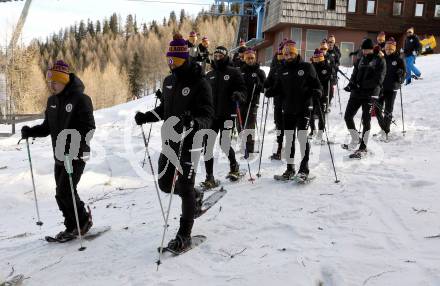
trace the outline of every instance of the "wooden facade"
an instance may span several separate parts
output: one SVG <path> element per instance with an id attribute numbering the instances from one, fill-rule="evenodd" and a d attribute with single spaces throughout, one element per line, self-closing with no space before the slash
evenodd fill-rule
<path id="1" fill-rule="evenodd" d="M 385 31 L 387 38 L 394 37 L 397 41 L 400 48 L 403 44 L 406 29 L 413 26 L 417 35 L 422 39 L 424 34 L 433 33 L 440 45 L 440 0 L 267 0 L 263 25 L 264 41 L 257 46 L 259 62 L 268 64 L 280 41 L 284 38 L 294 39 L 299 45 L 301 56 L 307 59 L 314 48 L 319 48 L 316 34 L 320 32 L 322 36 L 335 35 L 337 45 L 344 49 L 345 63 L 350 62 L 348 56 L 349 52 L 358 48 L 365 37 L 375 40 L 378 32 Z M 401 8 L 401 15 L 397 15 L 393 8 L 398 1 Z M 416 5 L 423 3 L 423 11 L 418 10 L 420 15 L 416 15 Z M 296 36 L 295 40 L 293 30 L 297 31 Z M 435 52 L 440 51 L 439 46 Z M 368 4 L 370 9 L 367 14 Z"/>

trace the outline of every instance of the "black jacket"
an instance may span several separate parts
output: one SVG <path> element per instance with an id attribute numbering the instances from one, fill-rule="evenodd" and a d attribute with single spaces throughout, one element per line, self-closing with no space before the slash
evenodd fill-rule
<path id="1" fill-rule="evenodd" d="M 323 91 L 328 92 L 328 88 L 329 82 L 333 77 L 332 76 L 333 68 L 329 59 L 327 59 L 323 61 L 318 63 L 313 63 L 313 65 L 323 88 Z M 323 96 L 327 96 L 327 94 L 323 94 Z"/>
<path id="2" fill-rule="evenodd" d="M 386 71 L 386 65 L 385 60 L 375 53 L 362 57 L 356 64 L 353 71 L 350 82 L 353 88 L 351 95 L 352 97 L 361 98 L 368 98 L 373 96 L 375 97 L 379 96 L 382 85 L 385 77 Z"/>
<path id="3" fill-rule="evenodd" d="M 284 114 L 294 115 L 305 114 L 309 111 L 309 107 L 313 105 L 312 98 L 317 95 L 322 96 L 322 87 L 317 74 L 312 64 L 305 62 L 298 56 L 298 58 L 292 62 L 285 62 L 278 71 L 278 76 L 275 83 L 273 92 L 268 93 L 265 95 L 270 97 L 279 94 Z"/>
<path id="4" fill-rule="evenodd" d="M 419 53 L 421 49 L 421 45 L 419 39 L 417 35 L 412 35 L 408 37 L 406 37 L 404 45 L 404 52 L 405 56 L 409 56 L 413 55 L 413 52 Z"/>
<path id="5" fill-rule="evenodd" d="M 269 73 L 265 82 L 264 85 L 265 88 L 267 93 L 273 92 L 273 88 L 275 84 L 276 80 L 278 76 L 278 73 L 280 69 L 283 65 L 283 61 L 279 61 L 277 56 L 276 53 L 272 60 Z M 277 108 L 281 108 L 282 103 L 279 96 L 274 94 L 273 96 L 269 96 L 274 98 L 274 106 Z"/>
<path id="6" fill-rule="evenodd" d="M 84 94 L 84 85 L 80 79 L 73 74 L 70 74 L 70 81 L 62 92 L 56 95 L 53 95 L 48 98 L 47 105 L 45 112 L 45 118 L 42 124 L 32 127 L 29 132 L 29 137 L 45 137 L 51 134 L 52 146 L 55 151 L 58 136 L 64 129 L 75 129 L 80 133 L 81 139 L 78 156 L 72 159 L 78 159 L 86 160 L 90 151 L 90 147 L 86 142 L 86 136 L 90 131 L 95 129 L 95 123 L 93 113 L 93 106 L 90 97 Z M 61 147 L 65 154 L 69 153 L 70 147 L 70 136 L 68 136 L 64 148 Z M 57 164 L 62 164 L 59 157 L 55 158 Z M 87 140 L 92 140 L 90 136 Z M 63 154 L 58 154 L 58 156 L 62 156 Z M 73 156 L 77 154 L 70 154 Z"/>
<path id="7" fill-rule="evenodd" d="M 339 48 L 335 45 L 333 50 L 328 50 L 325 57 L 326 57 L 326 60 L 328 60 L 332 69 L 332 74 L 331 83 L 332 85 L 336 85 L 337 81 L 337 70 L 339 69 L 340 63 L 341 54 Z"/>
<path id="8" fill-rule="evenodd" d="M 236 103 L 233 101 L 232 96 L 234 92 L 238 92 L 240 96 L 239 104 L 243 104 L 245 102 L 246 94 L 246 86 L 240 71 L 236 68 L 229 66 L 229 58 L 225 58 L 226 62 L 219 67 L 215 63 L 212 67 L 214 68 L 206 76 L 212 88 L 215 117 L 218 119 L 222 119 L 226 120 L 231 119 L 231 115 L 236 114 Z"/>
<path id="9" fill-rule="evenodd" d="M 197 62 L 202 62 L 211 63 L 211 61 L 209 57 L 209 50 L 200 43 L 198 46 L 198 56 L 195 58 Z"/>
<path id="10" fill-rule="evenodd" d="M 196 63 L 190 61 L 172 72 L 172 74 L 166 77 L 163 82 L 161 102 L 154 110 L 145 114 L 148 122 L 156 122 L 160 120 L 166 120 L 173 116 L 181 118 L 184 114 L 189 113 L 193 118 L 195 122 L 195 126 L 190 134 L 185 137 L 183 149 L 186 152 L 193 148 L 193 139 L 196 131 L 200 129 L 209 129 L 212 123 L 214 109 L 213 108 L 211 87 L 203 75 L 201 66 Z M 168 142 L 177 155 L 179 147 L 179 142 Z M 177 124 L 173 127 L 177 133 L 182 133 L 182 124 Z M 163 132 L 162 133 L 162 140 L 167 139 Z M 163 141 L 162 143 L 168 143 Z"/>
<path id="11" fill-rule="evenodd" d="M 146 113 L 149 122 L 156 122 L 160 120 L 166 120 L 172 116 L 180 117 L 188 111 L 196 122 L 199 129 L 206 129 L 210 127 L 212 120 L 213 108 L 211 87 L 203 75 L 200 65 L 192 62 L 188 62 L 165 78 L 163 84 L 161 102 L 154 110 Z M 159 117 L 158 119 L 154 114 L 155 112 Z"/>
<path id="12" fill-rule="evenodd" d="M 254 93 L 252 103 L 252 107 L 256 107 L 259 102 L 260 95 L 264 90 L 264 83 L 266 79 L 265 71 L 261 70 L 259 64 L 253 65 L 255 66 L 251 66 L 244 64 L 241 68 L 241 73 L 243 77 L 247 89 L 245 106 L 249 106 L 251 103 L 252 93 L 254 89 Z M 255 89 L 253 88 L 255 84 Z"/>
<path id="13" fill-rule="evenodd" d="M 404 60 L 403 60 L 398 52 L 396 52 L 390 55 L 385 55 L 386 67 L 386 73 L 383 84 L 383 90 L 398 90 L 403 82 L 405 78 L 406 72 L 406 64 Z"/>

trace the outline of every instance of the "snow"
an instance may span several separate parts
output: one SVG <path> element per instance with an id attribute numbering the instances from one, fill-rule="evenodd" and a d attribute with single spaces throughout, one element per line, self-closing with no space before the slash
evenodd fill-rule
<path id="1" fill-rule="evenodd" d="M 199 247 L 179 257 L 163 259 L 163 263 L 156 272 L 157 249 L 161 239 L 163 222 L 148 162 L 142 171 L 141 164 L 144 154 L 142 135 L 133 121 L 134 111 L 150 109 L 155 104 L 152 96 L 133 102 L 96 112 L 97 130 L 92 142 L 93 156 L 87 167 L 79 186 L 81 198 L 91 206 L 96 228 L 108 225 L 113 229 L 94 240 L 85 242 L 86 250 L 80 253 L 78 241 L 60 245 L 47 244 L 43 239 L 45 235 L 53 235 L 62 229 L 62 217 L 54 199 L 53 161 L 49 138 L 38 138 L 31 146 L 42 227 L 38 228 L 25 144 L 17 145 L 18 136 L 0 139 L 0 278 L 22 274 L 26 277 L 22 285 L 301 285 L 361 285 L 440 285 L 440 238 L 425 238 L 440 234 L 440 199 L 438 177 L 440 162 L 438 108 L 440 101 L 438 90 L 440 55 L 417 58 L 424 79 L 403 88 L 406 135 L 402 135 L 400 100 L 396 99 L 394 116 L 398 126 L 392 126 L 392 141 L 386 144 L 370 137 L 369 148 L 372 154 L 363 160 L 348 160 L 348 152 L 337 145 L 348 141 L 348 135 L 335 98 L 330 115 L 330 138 L 338 144 L 332 145 L 338 177 L 341 182 L 336 185 L 327 145 L 312 145 L 311 172 L 318 177 L 310 184 L 301 186 L 273 181 L 273 175 L 284 172 L 285 164 L 267 159 L 274 149 L 275 138 L 272 109 L 269 115 L 263 156 L 262 177 L 252 184 L 246 179 L 232 185 L 223 179 L 229 167 L 226 157 L 218 150 L 215 171 L 229 192 L 222 200 L 195 223 L 193 234 L 204 234 L 209 238 Z M 177 232 L 180 210 L 180 198 L 173 199 L 167 242 Z M 160 124 L 154 124 L 150 146 L 155 168 L 160 148 Z M 348 94 L 342 90 L 347 80 L 340 79 L 342 108 L 346 105 Z M 258 162 L 257 158 L 250 163 L 253 174 L 257 172 Z M 204 179 L 204 167 L 201 163 L 197 183 Z M 373 134 L 379 131 L 376 118 L 372 118 Z M 161 194 L 164 204 L 168 204 L 169 195 Z M 241 160 L 241 168 L 246 169 L 246 162 Z M 33 126 L 40 121 L 26 123 Z"/>

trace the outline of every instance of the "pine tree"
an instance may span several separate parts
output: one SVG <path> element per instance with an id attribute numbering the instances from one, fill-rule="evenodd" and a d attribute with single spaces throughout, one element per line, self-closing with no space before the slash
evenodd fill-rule
<path id="1" fill-rule="evenodd" d="M 95 34 L 95 30 L 93 22 L 88 19 L 87 28 L 87 32 L 93 37 L 95 37 L 96 33 Z"/>
<path id="2" fill-rule="evenodd" d="M 96 34 L 100 34 L 101 32 L 101 22 L 98 20 L 97 19 L 96 26 Z"/>
<path id="3" fill-rule="evenodd" d="M 173 25 L 171 24 L 176 24 L 177 20 L 175 11 L 171 11 L 169 17 L 168 26 Z"/>
<path id="4" fill-rule="evenodd" d="M 111 33 L 111 30 L 109 22 L 106 18 L 104 21 L 103 32 L 103 34 L 107 34 Z"/>
<path id="5" fill-rule="evenodd" d="M 126 39 L 127 39 L 133 35 L 134 35 L 134 20 L 132 15 L 130 14 L 129 14 L 126 19 L 125 30 L 125 35 Z"/>
<path id="6" fill-rule="evenodd" d="M 118 21 L 118 17 L 115 12 L 110 18 L 110 24 L 109 22 L 111 32 L 115 35 L 119 33 L 119 26 Z"/>
<path id="7" fill-rule="evenodd" d="M 141 94 L 143 85 L 142 82 L 142 77 L 141 70 L 142 72 L 142 67 L 139 56 L 137 52 L 135 52 L 131 64 L 129 71 L 129 85 L 132 98 L 139 98 Z"/>

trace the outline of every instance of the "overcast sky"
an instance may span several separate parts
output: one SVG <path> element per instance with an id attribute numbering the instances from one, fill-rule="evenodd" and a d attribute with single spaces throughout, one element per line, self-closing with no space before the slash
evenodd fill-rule
<path id="1" fill-rule="evenodd" d="M 23 31 L 23 41 L 27 43 L 34 38 L 40 38 L 44 39 L 46 36 L 58 31 L 63 28 L 80 21 L 90 19 L 94 21 L 109 17 L 114 12 L 121 15 L 123 20 L 129 14 L 135 14 L 139 23 L 148 22 L 155 20 L 162 21 L 163 17 L 168 17 L 170 12 L 174 10 L 178 18 L 181 9 L 185 9 L 187 14 L 194 15 L 203 8 L 207 9 L 214 0 L 158 0 L 162 3 L 124 0 L 33 0 Z M 24 5 L 24 1 L 0 3 L 0 46 L 4 46 L 6 42 L 6 37 L 10 39 L 12 27 L 17 21 Z M 192 5 L 188 3 L 200 3 L 200 5 Z M 164 2 L 173 2 L 171 3 L 163 3 Z"/>

